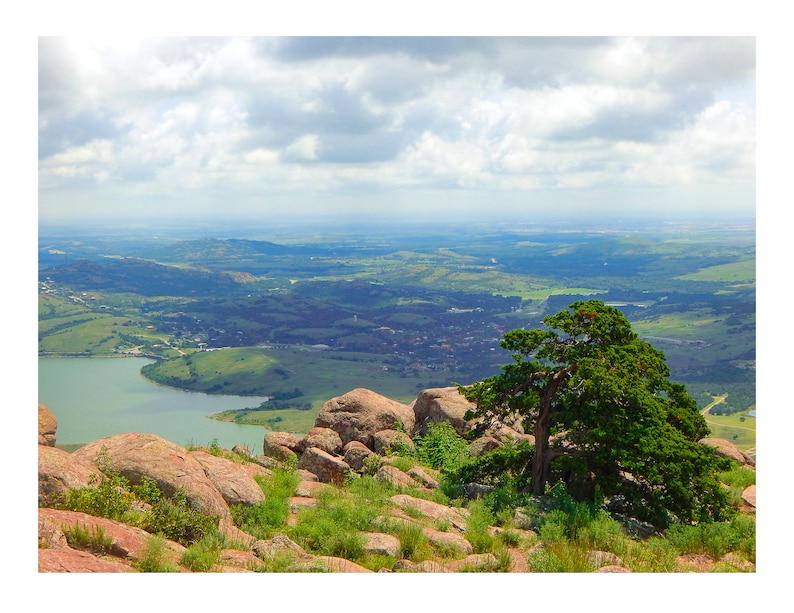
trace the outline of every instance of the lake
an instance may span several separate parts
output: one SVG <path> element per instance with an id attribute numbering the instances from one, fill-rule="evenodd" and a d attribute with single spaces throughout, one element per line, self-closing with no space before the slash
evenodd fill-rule
<path id="1" fill-rule="evenodd" d="M 190 392 L 155 384 L 139 374 L 141 367 L 153 360 L 139 358 L 38 358 L 38 402 L 48 407 L 57 419 L 56 445 L 84 444 L 114 434 L 129 432 L 153 433 L 180 445 L 205 445 L 216 439 L 222 447 L 230 448 L 237 444 L 243 444 L 256 454 L 261 454 L 263 437 L 267 430 L 260 426 L 243 425 L 209 419 L 208 415 L 225 410 L 258 406 L 265 398 L 216 395 Z"/>

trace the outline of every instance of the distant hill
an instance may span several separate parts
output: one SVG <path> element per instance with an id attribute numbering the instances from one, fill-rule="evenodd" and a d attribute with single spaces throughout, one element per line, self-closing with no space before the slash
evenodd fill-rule
<path id="1" fill-rule="evenodd" d="M 67 264 L 48 268 L 40 272 L 40 278 L 50 278 L 60 284 L 77 287 L 83 290 L 98 290 L 134 293 L 146 296 L 156 296 L 227 295 L 246 288 L 231 275 L 223 272 L 211 272 L 183 267 L 169 266 L 135 258 L 118 258 L 100 262 L 91 261 L 83 259 Z"/>
<path id="2" fill-rule="evenodd" d="M 225 239 L 203 238 L 196 240 L 181 241 L 167 246 L 144 251 L 140 255 L 149 259 L 166 262 L 204 262 L 219 259 L 227 260 L 232 259 L 256 257 L 267 255 L 284 255 L 293 251 L 291 248 L 268 241 L 237 239 Z"/>

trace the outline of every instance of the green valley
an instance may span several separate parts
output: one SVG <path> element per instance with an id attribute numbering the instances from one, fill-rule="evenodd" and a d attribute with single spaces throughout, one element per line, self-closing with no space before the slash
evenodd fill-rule
<path id="1" fill-rule="evenodd" d="M 498 346 L 502 333 L 517 328 L 539 326 L 543 316 L 589 296 L 622 309 L 635 331 L 665 353 L 673 379 L 685 384 L 702 409 L 717 395 L 728 395 L 712 412 L 713 419 L 741 415 L 745 421 L 713 426 L 746 448 L 754 447 L 755 395 L 755 232 L 753 223 L 696 223 L 581 226 L 563 223 L 435 228 L 404 227 L 274 230 L 245 228 L 228 237 L 193 236 L 185 229 L 148 236 L 110 229 L 103 234 L 69 237 L 63 230 L 40 235 L 39 355 L 140 355 L 157 358 L 142 374 L 156 382 L 194 391 L 272 397 L 269 403 L 215 418 L 265 425 L 272 429 L 301 431 L 325 400 L 359 386 L 409 403 L 422 388 L 469 383 L 494 373 L 511 358 Z"/>

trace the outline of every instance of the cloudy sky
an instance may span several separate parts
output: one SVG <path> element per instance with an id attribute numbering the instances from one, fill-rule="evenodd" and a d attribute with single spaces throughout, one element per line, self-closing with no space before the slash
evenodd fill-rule
<path id="1" fill-rule="evenodd" d="M 753 215 L 755 211 L 756 43 L 754 37 L 372 37 L 152 38 L 39 37 L 38 41 L 38 180 L 40 221 L 87 218 L 147 217 L 312 218 L 355 216 L 425 218 L 459 215 L 520 216 L 593 213 L 689 215 Z"/>

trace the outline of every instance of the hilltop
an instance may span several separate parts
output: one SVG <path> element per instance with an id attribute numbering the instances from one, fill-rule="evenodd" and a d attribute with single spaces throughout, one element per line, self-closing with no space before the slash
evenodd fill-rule
<path id="1" fill-rule="evenodd" d="M 265 434 L 262 456 L 253 456 L 244 448 L 184 448 L 154 435 L 128 433 L 106 437 L 70 453 L 57 448 L 57 420 L 50 408 L 39 406 L 39 571 L 44 572 L 218 571 L 231 572 L 703 572 L 708 571 L 755 572 L 755 496 L 754 460 L 723 439 L 705 439 L 701 442 L 733 461 L 734 469 L 726 477 L 735 493 L 736 519 L 709 527 L 679 526 L 664 531 L 621 514 L 619 499 L 600 507 L 574 502 L 554 488 L 547 496 L 499 501 L 499 491 L 486 483 L 466 482 L 452 488 L 449 478 L 463 457 L 479 463 L 534 442 L 517 424 L 498 424 L 471 442 L 461 437 L 476 425 L 464 419 L 468 404 L 455 388 L 424 389 L 411 404 L 403 404 L 366 389 L 356 389 L 327 401 L 309 432 L 302 436 L 273 432 Z"/>

